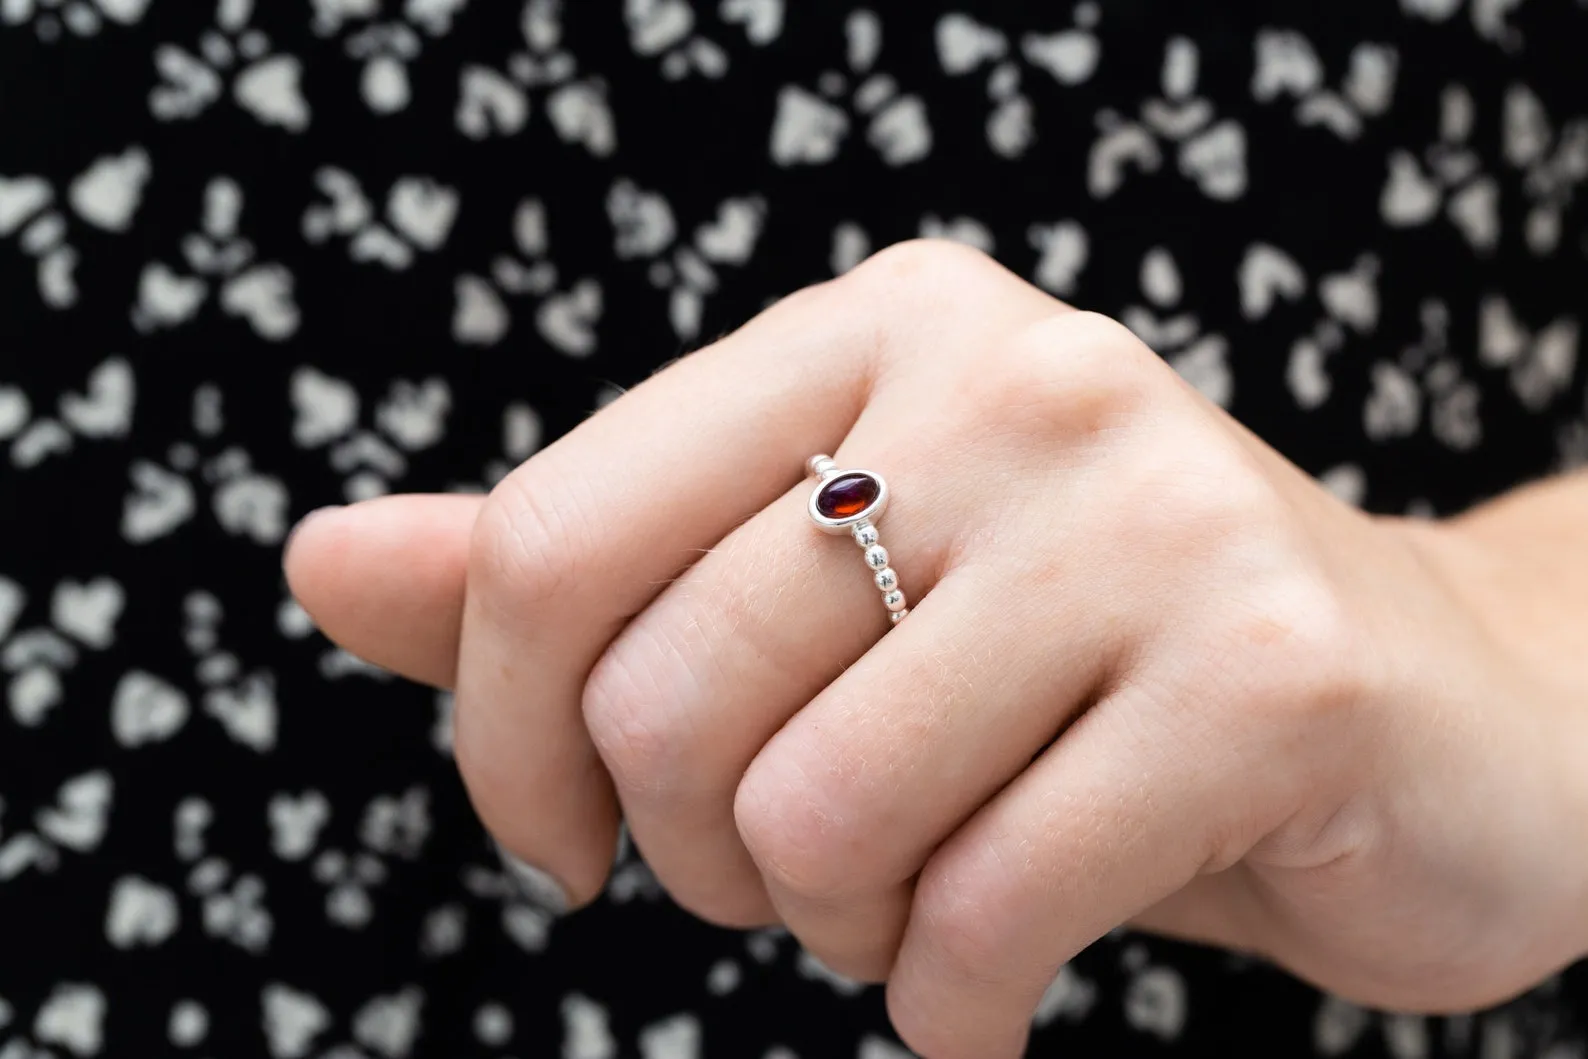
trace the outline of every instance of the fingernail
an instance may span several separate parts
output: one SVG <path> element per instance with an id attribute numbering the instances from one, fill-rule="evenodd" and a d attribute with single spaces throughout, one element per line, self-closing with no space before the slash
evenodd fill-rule
<path id="1" fill-rule="evenodd" d="M 296 523 L 288 533 L 283 545 L 283 558 L 289 553 L 294 541 L 302 529 L 318 517 L 331 512 L 342 510 L 342 505 L 327 505 L 311 511 Z"/>
<path id="2" fill-rule="evenodd" d="M 561 916 L 569 910 L 570 902 L 565 890 L 550 874 L 517 858 L 498 843 L 494 843 L 499 856 L 525 901 L 553 916 Z"/>

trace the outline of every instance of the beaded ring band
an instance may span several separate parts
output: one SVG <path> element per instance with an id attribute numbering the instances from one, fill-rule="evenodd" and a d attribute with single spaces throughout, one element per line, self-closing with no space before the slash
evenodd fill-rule
<path id="1" fill-rule="evenodd" d="M 864 552 L 864 559 L 873 576 L 892 623 L 896 624 L 908 614 L 905 596 L 898 586 L 898 574 L 890 567 L 888 551 L 880 543 L 875 522 L 884 511 L 888 500 L 887 484 L 879 475 L 863 470 L 842 470 L 828 455 L 816 455 L 807 460 L 807 470 L 820 480 L 809 500 L 809 515 L 817 527 L 830 534 L 849 533 Z"/>

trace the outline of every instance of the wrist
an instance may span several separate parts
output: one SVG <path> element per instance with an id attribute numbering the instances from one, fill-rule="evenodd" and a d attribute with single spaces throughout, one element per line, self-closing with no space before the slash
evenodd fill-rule
<path id="1" fill-rule="evenodd" d="M 1588 691 L 1588 597 L 1571 589 L 1573 557 L 1561 556 L 1534 522 L 1510 508 L 1498 507 L 1440 521 L 1392 517 L 1380 518 L 1381 526 L 1402 539 L 1423 568 L 1494 650 L 1538 681 L 1581 699 Z"/>
<path id="2" fill-rule="evenodd" d="M 1588 742 L 1588 662 L 1579 639 L 1582 615 L 1571 612 L 1588 600 L 1565 598 L 1554 556 L 1531 534 L 1526 520 L 1480 512 L 1446 521 L 1380 518 L 1385 529 L 1402 540 L 1416 562 L 1429 575 L 1449 611 L 1433 639 L 1434 651 L 1416 663 L 1428 678 L 1418 685 L 1431 702 L 1459 698 L 1480 711 L 1473 729 L 1498 783 L 1471 824 L 1474 836 L 1488 834 L 1475 844 L 1490 849 L 1502 874 L 1512 877 L 1517 935 L 1544 965 L 1556 966 L 1588 956 L 1588 855 L 1567 838 L 1588 828 L 1588 776 L 1579 765 Z"/>

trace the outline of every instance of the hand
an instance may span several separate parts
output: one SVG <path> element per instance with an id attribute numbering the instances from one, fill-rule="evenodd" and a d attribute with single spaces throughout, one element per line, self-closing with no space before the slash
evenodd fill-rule
<path id="1" fill-rule="evenodd" d="M 422 681 L 457 687 L 456 756 L 482 820 L 513 854 L 555 877 L 574 904 L 594 898 L 609 868 L 620 811 L 649 864 L 680 904 L 719 924 L 783 922 L 828 966 L 888 985 L 889 1010 L 905 1041 L 932 1059 L 1019 1055 L 1034 1006 L 1062 962 L 1120 923 L 1260 953 L 1323 987 L 1374 1006 L 1459 1010 L 1513 995 L 1582 953 L 1588 858 L 1577 837 L 1588 814 L 1581 711 L 1515 653 L 1454 584 L 1457 548 L 1434 527 L 1371 518 L 1342 504 L 1194 391 L 1118 323 L 1059 304 L 967 249 L 920 242 L 888 250 L 841 279 L 792 295 L 725 340 L 669 367 L 518 468 L 487 498 L 395 498 L 311 519 L 295 538 L 287 563 L 294 592 L 330 635 L 357 653 Z M 814 531 L 801 466 L 816 451 L 887 476 L 893 500 L 880 526 L 913 611 L 891 630 L 853 543 Z"/>

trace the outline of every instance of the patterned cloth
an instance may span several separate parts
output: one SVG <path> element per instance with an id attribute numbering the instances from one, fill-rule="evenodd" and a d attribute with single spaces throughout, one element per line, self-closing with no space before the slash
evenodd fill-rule
<path id="1" fill-rule="evenodd" d="M 1588 178 L 1587 10 L 1566 0 L 1346 0 L 1309 4 L 735 0 L 0 0 L 0 846 L 0 1058 L 187 1055 L 220 1059 L 615 1059 L 896 1059 L 879 994 L 829 975 L 784 934 L 713 930 L 671 907 L 642 863 L 625 855 L 601 904 L 558 924 L 514 900 L 448 760 L 449 698 L 397 682 L 327 645 L 285 593 L 277 555 L 292 519 L 320 505 L 398 490 L 482 490 L 614 393 L 788 291 L 846 269 L 876 247 L 921 233 L 975 243 L 1052 293 L 1121 318 L 1190 380 L 1341 496 L 1380 511 L 1445 513 L 1588 455 L 1578 309 L 1588 282 L 1582 183 Z M 1262 965 L 1150 938 L 1118 934 L 1067 966 L 1042 1005 L 1032 1055 L 1583 1057 L 1570 973 L 1504 1010 L 1450 1021 L 1378 1015 L 1324 997 Z"/>

